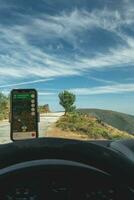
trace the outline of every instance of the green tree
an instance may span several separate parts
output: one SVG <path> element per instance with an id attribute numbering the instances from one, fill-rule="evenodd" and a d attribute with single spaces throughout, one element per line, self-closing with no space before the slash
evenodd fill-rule
<path id="1" fill-rule="evenodd" d="M 76 99 L 75 95 L 72 93 L 65 90 L 66 91 L 64 91 L 60 93 L 59 93 L 58 97 L 59 95 L 60 102 L 59 102 L 62 107 L 63 105 L 63 107 L 65 110 L 65 116 L 68 112 L 72 112 L 75 111 L 76 107 L 73 105 Z"/>
<path id="2" fill-rule="evenodd" d="M 5 96 L 1 91 L 0 93 L 0 119 L 3 119 L 8 117 L 9 107 L 9 97 Z"/>

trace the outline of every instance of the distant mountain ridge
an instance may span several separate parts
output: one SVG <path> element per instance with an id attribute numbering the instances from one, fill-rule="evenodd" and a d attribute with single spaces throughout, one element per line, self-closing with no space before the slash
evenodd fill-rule
<path id="1" fill-rule="evenodd" d="M 85 109 L 77 109 L 80 113 L 87 114 L 91 116 L 93 116 L 102 121 L 122 131 L 125 131 L 129 133 L 134 135 L 134 116 L 132 115 L 122 113 L 114 111 L 109 110 L 95 109 L 83 108 Z"/>

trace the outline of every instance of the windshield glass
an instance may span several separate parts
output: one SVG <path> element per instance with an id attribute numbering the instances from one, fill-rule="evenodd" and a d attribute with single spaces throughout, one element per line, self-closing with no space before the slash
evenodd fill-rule
<path id="1" fill-rule="evenodd" d="M 34 88 L 37 92 L 38 103 L 36 112 L 36 106 L 33 97 L 29 97 L 29 103 L 25 105 L 31 105 L 31 116 L 29 118 L 25 110 L 25 106 L 20 108 L 24 110 L 23 116 L 24 120 L 16 117 L 17 122 L 13 127 L 17 127 L 18 122 L 19 129 L 15 128 L 17 135 L 21 131 L 27 133 L 28 128 L 27 121 L 34 119 L 35 121 L 31 123 L 30 133 L 33 138 L 37 135 L 34 131 L 36 119 L 36 114 L 40 112 L 40 117 L 38 137 L 58 137 L 78 139 L 82 140 L 107 139 L 134 138 L 134 58 L 134 11 L 134 0 L 60 0 L 40 0 L 36 1 L 30 0 L 0 0 L 0 85 L 0 143 L 6 143 L 10 142 L 11 123 L 8 122 L 11 117 L 11 90 L 16 89 L 29 89 Z M 20 99 L 24 99 L 23 94 L 18 101 L 14 99 L 19 109 Z M 14 113 L 20 113 L 20 110 L 14 111 Z"/>

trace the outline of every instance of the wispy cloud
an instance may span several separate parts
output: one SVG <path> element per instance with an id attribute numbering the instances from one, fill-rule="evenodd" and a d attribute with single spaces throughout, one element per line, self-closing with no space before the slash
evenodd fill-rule
<path id="1" fill-rule="evenodd" d="M 41 96 L 52 96 L 57 94 L 53 92 L 52 92 L 38 92 L 38 95 Z"/>
<path id="2" fill-rule="evenodd" d="M 18 83 L 10 84 L 5 85 L 7 84 L 4 85 L 0 85 L 0 88 L 7 88 L 16 86 L 27 85 L 32 85 L 36 83 L 45 82 L 52 80 L 53 79 L 38 79 L 40 80 L 27 81 Z"/>
<path id="3" fill-rule="evenodd" d="M 26 39 L 26 35 L 21 32 L 15 27 L 8 29 L 10 28 L 1 27 L 1 31 L 0 38 L 1 46 L 6 53 L 1 55 L 0 56 L 0 75 L 2 76 L 6 76 L 20 78 L 29 77 L 29 76 L 47 78 L 61 76 L 75 75 L 80 73 L 76 69 L 75 71 L 75 66 L 71 68 L 72 64 L 72 61 L 67 59 L 60 58 L 57 56 L 48 54 L 41 49 L 35 46 L 30 45 Z"/>
<path id="4" fill-rule="evenodd" d="M 46 91 L 48 92 L 43 92 L 39 90 L 38 92 L 38 96 L 54 96 L 58 94 L 56 92 L 48 91 L 50 92 Z M 10 94 L 10 90 L 5 89 L 1 92 L 5 95 L 8 96 Z"/>
<path id="5" fill-rule="evenodd" d="M 61 76 L 68 76 L 84 74 L 86 72 L 93 69 L 100 69 L 116 67 L 133 66 L 134 60 L 134 39 L 127 35 L 123 33 L 121 28 L 124 26 L 129 26 L 132 28 L 134 16 L 133 12 L 131 12 L 132 8 L 130 6 L 129 9 L 124 12 L 117 10 L 113 11 L 106 8 L 102 10 L 94 10 L 90 12 L 86 10 L 82 9 L 75 9 L 71 11 L 65 11 L 53 16 L 48 14 L 43 14 L 35 17 L 25 16 L 21 15 L 21 18 L 29 19 L 30 23 L 21 25 L 8 26 L 0 25 L 0 39 L 1 47 L 3 50 L 3 54 L 0 54 L 0 76 L 3 76 L 16 79 L 16 81 L 25 80 L 25 78 L 31 77 L 31 79 L 47 78 L 53 78 Z M 113 33 L 121 39 L 125 44 L 114 47 L 110 47 L 107 53 L 97 53 L 94 57 L 90 58 L 85 50 L 85 56 L 80 55 L 73 59 L 69 57 L 59 56 L 45 51 L 43 46 L 33 45 L 29 42 L 28 37 L 38 39 L 40 38 L 42 41 L 46 41 L 48 39 L 56 39 L 54 38 L 62 39 L 68 42 L 74 46 L 74 48 L 79 45 L 79 34 L 83 33 L 83 32 L 88 30 L 90 35 L 90 30 L 94 29 L 99 28 Z M 18 83 L 18 85 L 22 85 L 24 83 Z M 14 86 L 17 84 L 15 82 Z"/>
<path id="6" fill-rule="evenodd" d="M 86 77 L 90 80 L 95 80 L 95 81 L 104 83 L 109 84 L 117 84 L 117 82 L 104 79 L 100 78 L 98 78 L 91 76 Z"/>
<path id="7" fill-rule="evenodd" d="M 117 84 L 115 85 L 110 85 L 99 87 L 83 88 L 77 88 L 71 89 L 69 90 L 77 95 L 90 95 L 105 94 L 114 94 L 119 93 L 134 92 L 134 84 Z"/>

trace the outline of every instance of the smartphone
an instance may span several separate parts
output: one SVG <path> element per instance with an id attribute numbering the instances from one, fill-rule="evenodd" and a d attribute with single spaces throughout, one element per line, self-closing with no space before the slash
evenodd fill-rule
<path id="1" fill-rule="evenodd" d="M 11 140 L 15 141 L 16 140 L 21 140 L 26 139 L 37 138 L 38 136 L 38 120 L 39 122 L 38 115 L 38 110 L 37 112 L 38 107 L 37 92 L 35 89 L 14 89 L 11 91 L 10 98 L 10 134 Z"/>

